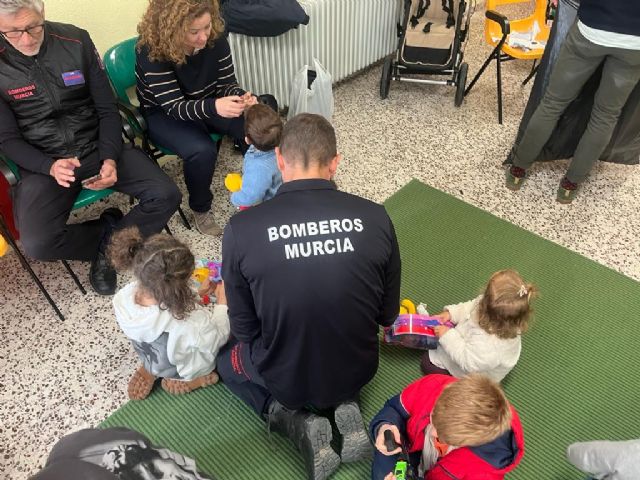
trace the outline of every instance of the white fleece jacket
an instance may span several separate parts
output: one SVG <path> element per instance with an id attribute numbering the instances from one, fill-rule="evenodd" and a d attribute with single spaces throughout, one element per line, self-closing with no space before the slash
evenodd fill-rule
<path id="1" fill-rule="evenodd" d="M 441 337 L 437 349 L 429 351 L 429 357 L 432 363 L 438 367 L 447 369 L 454 377 L 461 377 L 470 373 L 481 373 L 498 382 L 502 380 L 518 361 L 521 351 L 521 336 L 511 339 L 501 339 L 494 335 L 488 333 L 479 326 L 478 308 L 482 295 L 470 301 L 444 307 L 451 315 L 451 320 L 456 326 Z"/>
<path id="2" fill-rule="evenodd" d="M 218 351 L 229 340 L 230 326 L 226 305 L 217 305 L 213 308 L 199 306 L 183 320 L 177 320 L 168 310 L 162 310 L 157 306 L 140 306 L 135 301 L 135 293 L 137 289 L 137 281 L 128 284 L 115 294 L 113 301 L 117 322 L 124 333 L 128 338 L 137 342 L 151 343 L 164 333 L 168 332 L 167 353 L 169 361 L 175 366 L 181 379 L 190 380 L 209 373 L 215 368 L 215 361 Z"/>
<path id="3" fill-rule="evenodd" d="M 640 480 L 640 439 L 625 441 L 598 441 L 575 443 L 569 446 L 567 452 L 568 461 L 584 472 L 593 475 L 596 479 L 617 480 Z"/>

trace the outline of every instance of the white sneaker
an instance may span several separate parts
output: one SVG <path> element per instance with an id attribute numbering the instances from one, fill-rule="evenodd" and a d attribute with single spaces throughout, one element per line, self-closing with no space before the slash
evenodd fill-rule
<path id="1" fill-rule="evenodd" d="M 195 225 L 197 229 L 201 234 L 213 236 L 220 236 L 223 232 L 222 228 L 217 224 L 214 218 L 212 210 L 205 212 L 193 212 L 194 216 Z"/>

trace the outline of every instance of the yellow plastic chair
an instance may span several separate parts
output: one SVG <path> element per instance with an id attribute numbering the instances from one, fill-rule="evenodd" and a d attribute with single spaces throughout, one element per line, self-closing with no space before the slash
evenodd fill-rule
<path id="1" fill-rule="evenodd" d="M 524 60 L 533 60 L 534 64 L 531 72 L 523 84 L 532 78 L 536 71 L 536 63 L 543 55 L 551 31 L 547 23 L 548 0 L 535 0 L 535 7 L 533 13 L 528 17 L 512 20 L 495 9 L 499 6 L 521 4 L 531 4 L 531 0 L 486 0 L 485 41 L 494 48 L 487 59 L 465 91 L 466 97 L 492 60 L 496 59 L 497 76 L 498 121 L 502 125 L 502 91 L 501 62 L 515 59 Z M 509 36 L 517 33 L 526 34 L 533 31 L 537 23 L 539 31 L 534 40 L 538 44 L 530 49 L 517 48 L 509 45 Z"/>

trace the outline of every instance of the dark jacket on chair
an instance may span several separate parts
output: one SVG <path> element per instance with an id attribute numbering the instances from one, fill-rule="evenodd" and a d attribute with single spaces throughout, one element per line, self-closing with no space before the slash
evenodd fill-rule
<path id="1" fill-rule="evenodd" d="M 23 169 L 48 175 L 53 162 L 58 158 L 84 157 L 97 149 L 101 160 L 110 159 L 117 160 L 122 149 L 121 122 L 114 97 L 100 58 L 91 39 L 86 31 L 71 25 L 45 21 L 44 39 L 39 53 L 33 57 L 25 56 L 4 40 L 0 40 L 0 148 Z"/>
<path id="2" fill-rule="evenodd" d="M 220 4 L 227 31 L 257 37 L 273 37 L 283 34 L 291 29 L 296 28 L 301 24 L 308 25 L 309 17 L 299 3 L 295 0 L 222 0 Z"/>

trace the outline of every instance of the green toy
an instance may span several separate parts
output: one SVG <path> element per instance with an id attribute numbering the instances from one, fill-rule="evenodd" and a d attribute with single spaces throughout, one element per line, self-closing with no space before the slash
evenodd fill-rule
<path id="1" fill-rule="evenodd" d="M 399 458 L 394 468 L 394 474 L 396 478 L 396 480 L 406 480 L 407 468 L 407 463 L 403 458 Z"/>

